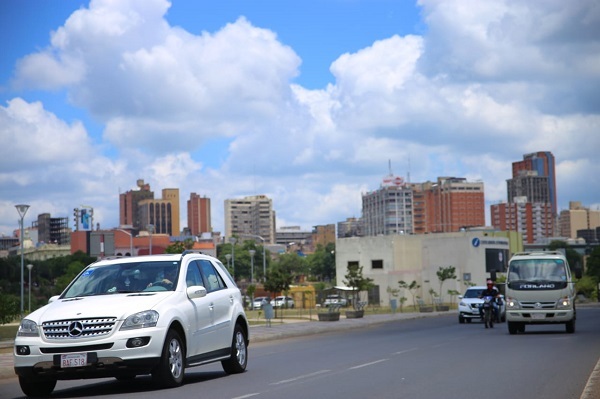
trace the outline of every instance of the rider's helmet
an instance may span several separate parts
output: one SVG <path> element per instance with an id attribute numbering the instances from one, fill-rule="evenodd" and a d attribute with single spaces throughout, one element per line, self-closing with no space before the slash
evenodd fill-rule
<path id="1" fill-rule="evenodd" d="M 490 279 L 488 279 L 486 283 L 488 288 L 492 288 L 493 286 L 493 281 Z"/>

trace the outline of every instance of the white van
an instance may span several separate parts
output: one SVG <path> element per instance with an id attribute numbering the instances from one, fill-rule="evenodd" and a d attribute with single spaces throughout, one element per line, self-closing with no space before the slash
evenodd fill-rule
<path id="1" fill-rule="evenodd" d="M 563 253 L 556 251 L 546 251 L 544 252 L 531 252 L 517 253 L 510 259 L 506 284 L 506 316 L 509 333 L 514 334 L 525 331 L 525 325 L 542 324 L 565 324 L 567 333 L 574 333 L 576 317 L 575 300 L 575 283 L 572 278 L 568 263 Z"/>

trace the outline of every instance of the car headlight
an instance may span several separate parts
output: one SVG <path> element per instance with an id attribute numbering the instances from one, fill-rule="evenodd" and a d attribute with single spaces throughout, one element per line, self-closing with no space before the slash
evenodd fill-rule
<path id="1" fill-rule="evenodd" d="M 39 336 L 39 332 L 37 324 L 33 321 L 28 319 L 23 319 L 20 324 L 19 328 L 17 332 L 17 336 L 22 337 L 37 337 Z"/>
<path id="2" fill-rule="evenodd" d="M 571 301 L 569 297 L 563 297 L 565 298 L 561 298 L 557 303 L 557 309 L 569 309 L 573 306 L 571 306 Z"/>
<path id="3" fill-rule="evenodd" d="M 460 303 L 459 301 L 459 306 L 464 307 L 468 306 L 466 304 L 466 302 L 465 304 L 462 300 Z"/>
<path id="4" fill-rule="evenodd" d="M 520 308 L 519 304 L 517 300 L 512 298 L 509 298 L 505 300 L 506 309 L 509 310 L 515 310 Z"/>
<path id="5" fill-rule="evenodd" d="M 140 312 L 128 316 L 119 330 L 140 329 L 138 328 L 154 327 L 156 326 L 159 318 L 158 312 L 151 310 Z"/>

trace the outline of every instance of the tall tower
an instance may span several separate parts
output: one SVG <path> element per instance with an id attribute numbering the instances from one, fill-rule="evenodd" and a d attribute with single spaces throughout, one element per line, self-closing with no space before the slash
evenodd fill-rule
<path id="1" fill-rule="evenodd" d="M 119 195 L 119 224 L 122 226 L 132 226 L 134 230 L 140 231 L 141 230 L 145 230 L 145 226 L 140 219 L 139 210 L 139 202 L 143 200 L 154 199 L 154 194 L 150 189 L 150 185 L 145 183 L 143 179 L 138 179 L 137 184 L 138 190 L 131 190 Z"/>
<path id="2" fill-rule="evenodd" d="M 509 192 L 508 202 L 512 202 L 512 198 L 520 196 L 527 196 L 530 202 L 547 202 L 551 204 L 552 214 L 553 218 L 557 217 L 558 211 L 556 186 L 555 163 L 555 159 L 552 153 L 548 151 L 542 151 L 534 153 L 525 154 L 522 161 L 512 162 L 512 180 L 516 180 L 512 185 L 517 187 L 513 193 Z M 546 178 L 546 181 L 541 180 L 537 182 L 533 182 L 529 183 L 517 180 L 536 180 L 530 177 L 535 176 L 542 178 Z M 518 192 L 518 186 L 524 187 L 524 191 Z"/>
<path id="3" fill-rule="evenodd" d="M 195 193 L 191 193 L 190 198 L 187 202 L 187 213 L 188 227 L 192 235 L 199 235 L 203 233 L 212 231 L 211 220 L 211 205 L 210 198 L 202 197 Z"/>
<path id="4" fill-rule="evenodd" d="M 272 208 L 272 200 L 264 195 L 258 195 L 256 196 L 248 196 L 242 199 L 227 199 L 224 204 L 225 210 L 225 235 L 230 237 L 234 235 L 257 235 L 262 237 L 266 243 L 274 244 L 276 241 L 275 234 L 276 230 L 275 221 L 275 213 Z"/>

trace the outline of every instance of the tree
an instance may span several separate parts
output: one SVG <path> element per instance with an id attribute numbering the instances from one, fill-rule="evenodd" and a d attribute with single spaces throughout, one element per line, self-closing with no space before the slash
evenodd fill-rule
<path id="1" fill-rule="evenodd" d="M 402 280 L 401 279 L 398 283 L 401 289 L 407 289 L 411 295 L 413 302 L 413 306 L 416 311 L 416 292 L 420 287 L 420 285 L 414 280 L 409 284 L 408 284 Z"/>
<path id="2" fill-rule="evenodd" d="M 189 238 L 184 241 L 177 241 L 170 245 L 165 248 L 165 253 L 172 254 L 177 254 L 182 253 L 186 250 L 192 249 L 194 245 L 194 241 L 190 238 Z"/>
<path id="3" fill-rule="evenodd" d="M 439 266 L 439 270 L 436 273 L 439 281 L 440 283 L 439 287 L 440 299 L 442 296 L 442 288 L 444 281 L 451 279 L 456 279 L 455 271 L 456 271 L 455 267 L 453 266 L 449 266 L 445 268 Z"/>
<path id="4" fill-rule="evenodd" d="M 369 278 L 365 278 L 362 273 L 363 271 L 363 267 L 359 266 L 358 262 L 349 262 L 347 269 L 347 274 L 343 277 L 345 277 L 344 284 L 353 289 L 353 295 L 354 299 L 352 304 L 355 310 L 359 310 L 362 308 L 359 303 L 359 292 L 369 290 L 373 285 L 373 279 Z"/>
<path id="5" fill-rule="evenodd" d="M 590 254 L 587 261 L 586 275 L 594 278 L 597 283 L 600 282 L 600 246 L 597 246 Z"/>
<path id="6" fill-rule="evenodd" d="M 11 322 L 20 315 L 20 306 L 19 298 L 16 296 L 8 294 L 0 294 L 0 324 L 6 324 Z"/>
<path id="7" fill-rule="evenodd" d="M 330 243 L 324 246 L 321 244 L 318 245 L 314 253 L 308 256 L 307 261 L 311 277 L 318 281 L 331 281 L 335 280 L 336 273 L 335 262 L 335 244 Z"/>

